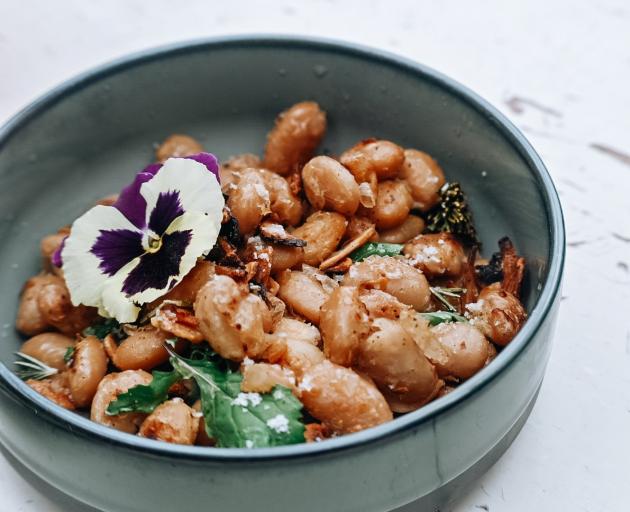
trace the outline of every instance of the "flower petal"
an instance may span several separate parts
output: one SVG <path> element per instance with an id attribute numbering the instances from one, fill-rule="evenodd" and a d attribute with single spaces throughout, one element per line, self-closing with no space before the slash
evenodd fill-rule
<path id="1" fill-rule="evenodd" d="M 73 222 L 70 236 L 66 239 L 62 253 L 64 278 L 71 293 L 71 300 L 74 305 L 82 304 L 99 307 L 101 306 L 101 291 L 110 277 L 100 267 L 102 260 L 91 251 L 103 231 L 114 231 L 118 230 L 137 231 L 134 225 L 117 209 L 109 206 L 97 205 Z"/>
<path id="2" fill-rule="evenodd" d="M 155 175 L 163 165 L 160 163 L 152 163 L 145 167 L 141 172 L 141 173 L 145 173 L 153 175 Z"/>
<path id="3" fill-rule="evenodd" d="M 51 261 L 54 266 L 60 268 L 61 268 L 63 264 L 63 260 L 61 254 L 65 246 L 66 241 L 68 237 L 67 236 L 62 239 L 62 240 L 60 244 L 57 248 L 53 253 L 51 257 Z"/>
<path id="4" fill-rule="evenodd" d="M 162 246 L 158 252 L 151 256 L 157 255 L 167 249 L 168 253 L 167 257 L 160 256 L 152 261 L 152 266 L 158 261 L 165 269 L 155 269 L 150 271 L 145 268 L 130 270 L 131 281 L 125 280 L 124 287 L 129 292 L 137 292 L 129 296 L 130 300 L 139 304 L 147 303 L 156 299 L 163 295 L 185 277 L 196 264 L 198 259 L 211 250 L 217 239 L 221 225 L 221 217 L 217 218 L 198 212 L 186 212 L 175 220 L 169 227 L 163 237 Z M 138 268 L 149 261 L 148 256 L 143 256 Z M 189 235 L 188 243 L 184 242 Z"/>
<path id="5" fill-rule="evenodd" d="M 115 318 L 121 323 L 127 323 L 135 321 L 140 311 L 140 307 L 128 298 L 125 294 L 121 292 L 124 281 L 129 274 L 140 263 L 140 258 L 136 258 L 125 267 L 122 268 L 117 274 L 106 281 L 101 292 L 101 304 L 99 308 L 99 315 L 106 317 L 111 317 Z"/>
<path id="6" fill-rule="evenodd" d="M 109 276 L 113 276 L 122 268 L 130 262 L 144 253 L 144 249 L 142 245 L 142 233 L 136 230 L 121 229 L 101 230 L 98 237 L 89 251 L 100 259 L 99 269 Z"/>
<path id="7" fill-rule="evenodd" d="M 185 230 L 162 235 L 162 247 L 156 252 L 142 255 L 139 262 L 127 276 L 123 282 L 122 291 L 128 296 L 136 295 L 150 289 L 156 289 L 165 292 L 172 288 L 179 276 L 181 260 L 192 238 L 192 230 Z"/>
<path id="8" fill-rule="evenodd" d="M 216 156 L 210 153 L 203 152 L 183 157 L 185 158 L 194 160 L 205 165 L 206 169 L 215 175 L 215 176 L 220 183 L 219 167 L 219 163 Z"/>
<path id="9" fill-rule="evenodd" d="M 178 190 L 170 190 L 166 192 L 161 192 L 158 196 L 156 204 L 149 216 L 148 226 L 153 232 L 161 236 L 175 219 L 179 216 L 184 213 L 181 203 Z"/>
<path id="10" fill-rule="evenodd" d="M 122 190 L 113 206 L 120 210 L 137 228 L 142 229 L 146 226 L 146 200 L 140 193 L 141 186 L 152 179 L 158 172 L 162 168 L 163 164 L 159 163 L 154 163 L 149 165 L 137 174 L 133 182 Z M 199 162 L 206 167 L 206 169 L 212 173 L 218 181 L 219 177 L 219 169 L 218 160 L 213 154 L 207 153 L 200 153 L 179 159 L 187 159 Z"/>
<path id="11" fill-rule="evenodd" d="M 154 173 L 144 171 L 137 174 L 133 182 L 122 189 L 117 200 L 113 205 L 117 209 L 138 229 L 143 229 L 146 225 L 146 200 L 140 193 L 141 186 L 145 183 L 149 181 L 154 177 Z"/>
<path id="12" fill-rule="evenodd" d="M 146 201 L 140 194 L 140 189 L 143 183 L 150 181 L 163 165 L 159 163 L 155 163 L 147 166 L 135 176 L 134 181 L 128 186 L 123 188 L 117 200 L 113 205 L 116 208 L 139 229 L 143 229 L 146 225 Z"/>
<path id="13" fill-rule="evenodd" d="M 218 181 L 213 173 L 208 171 L 205 165 L 189 158 L 169 158 L 151 180 L 142 184 L 140 192 L 145 199 L 148 206 L 146 223 L 148 224 L 151 213 L 156 207 L 161 194 L 177 190 L 181 207 L 184 212 L 196 212 L 205 213 L 214 218 L 221 219 L 224 205 L 224 200 Z"/>

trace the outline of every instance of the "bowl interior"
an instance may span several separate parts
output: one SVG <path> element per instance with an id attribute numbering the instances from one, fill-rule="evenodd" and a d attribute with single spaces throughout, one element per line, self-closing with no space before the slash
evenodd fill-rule
<path id="1" fill-rule="evenodd" d="M 0 361 L 10 367 L 22 338 L 13 329 L 19 293 L 25 280 L 40 270 L 39 238 L 69 223 L 101 197 L 118 191 L 137 171 L 152 161 L 155 144 L 173 132 L 191 134 L 222 159 L 241 152 L 261 153 L 275 115 L 298 100 L 311 99 L 319 102 L 328 114 L 329 128 L 321 150 L 334 155 L 363 138 L 379 137 L 428 152 L 438 160 L 450 180 L 460 181 L 468 195 L 487 256 L 495 250 L 498 238 L 509 234 L 529 263 L 523 298 L 529 310 L 534 307 L 545 282 L 551 255 L 551 222 L 539 176 L 532 171 L 532 166 L 491 113 L 474 104 L 434 75 L 373 55 L 325 44 L 266 40 L 248 40 L 198 45 L 128 61 L 78 81 L 63 91 L 43 100 L 7 132 L 0 144 L 0 278 L 4 292 L 0 297 Z"/>

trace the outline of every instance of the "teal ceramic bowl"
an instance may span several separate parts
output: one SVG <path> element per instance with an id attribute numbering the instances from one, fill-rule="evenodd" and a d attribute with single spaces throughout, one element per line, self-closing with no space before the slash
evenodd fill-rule
<path id="1" fill-rule="evenodd" d="M 8 451 L 41 478 L 80 501 L 107 511 L 179 510 L 378 511 L 407 506 L 409 510 L 431 510 L 450 501 L 500 456 L 521 428 L 536 399 L 548 359 L 559 297 L 564 255 L 564 231 L 560 203 L 544 164 L 521 133 L 491 105 L 458 83 L 422 65 L 379 51 L 328 41 L 276 36 L 221 38 L 150 51 L 112 63 L 63 84 L 15 116 L 0 132 L 0 271 L 3 292 L 0 299 L 0 439 Z M 322 149 L 337 152 L 368 136 L 377 136 L 426 151 L 438 159 L 450 178 L 460 181 L 468 193 L 486 252 L 494 251 L 497 238 L 508 234 L 529 262 L 524 297 L 531 316 L 518 336 L 489 366 L 447 396 L 382 426 L 322 443 L 253 450 L 185 447 L 139 438 L 107 428 L 62 409 L 32 391 L 12 373 L 12 361 L 21 341 L 13 326 L 21 285 L 40 268 L 39 238 L 72 221 L 101 196 L 118 191 L 134 172 L 152 160 L 153 144 L 174 132 L 191 134 L 222 158 L 246 151 L 260 153 L 275 114 L 303 98 L 317 100 L 327 112 L 331 123 Z"/>

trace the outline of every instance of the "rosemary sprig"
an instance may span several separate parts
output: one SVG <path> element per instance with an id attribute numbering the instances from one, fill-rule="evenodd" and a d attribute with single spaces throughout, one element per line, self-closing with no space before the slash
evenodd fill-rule
<path id="1" fill-rule="evenodd" d="M 37 359 L 21 352 L 17 352 L 16 354 L 21 360 L 16 361 L 14 364 L 19 367 L 15 373 L 23 380 L 27 380 L 31 379 L 38 380 L 42 380 L 52 376 L 58 373 L 58 370 L 49 366 Z"/>
<path id="2" fill-rule="evenodd" d="M 431 287 L 430 286 L 430 291 L 435 298 L 451 312 L 456 312 L 457 310 L 450 302 L 446 297 L 459 298 L 462 294 L 466 292 L 465 288 L 432 287 Z"/>

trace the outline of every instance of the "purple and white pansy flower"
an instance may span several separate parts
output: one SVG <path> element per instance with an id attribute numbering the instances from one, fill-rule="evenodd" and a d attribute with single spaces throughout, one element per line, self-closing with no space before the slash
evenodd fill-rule
<path id="1" fill-rule="evenodd" d="M 218 180 L 218 163 L 216 158 L 207 152 L 188 157 L 168 159 L 164 164 L 153 164 L 138 174 L 132 184 L 123 189 L 113 206 L 96 205 L 73 223 L 70 236 L 65 240 L 60 254 L 65 278 L 73 303 L 97 307 L 101 316 L 116 318 L 121 323 L 135 321 L 142 305 L 152 301 L 168 292 L 195 266 L 197 259 L 207 254 L 214 247 L 221 225 L 224 200 Z"/>

